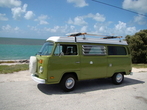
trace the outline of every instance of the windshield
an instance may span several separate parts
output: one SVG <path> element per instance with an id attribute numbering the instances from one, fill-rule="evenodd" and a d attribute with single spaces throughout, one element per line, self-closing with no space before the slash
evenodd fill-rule
<path id="1" fill-rule="evenodd" d="M 44 43 L 41 49 L 38 53 L 38 55 L 50 55 L 52 51 L 54 44 L 51 42 L 47 42 L 45 43 Z"/>

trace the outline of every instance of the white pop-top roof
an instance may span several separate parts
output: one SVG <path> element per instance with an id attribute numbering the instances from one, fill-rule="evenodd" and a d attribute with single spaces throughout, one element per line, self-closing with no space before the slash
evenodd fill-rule
<path id="1" fill-rule="evenodd" d="M 92 38 L 88 38 L 84 39 L 80 37 L 77 37 L 77 42 L 84 43 L 92 43 L 107 44 L 111 44 L 124 45 L 128 45 L 126 41 L 120 40 L 122 41 L 119 40 L 114 39 L 116 40 L 112 39 L 114 40 L 111 39 L 106 39 Z M 53 37 L 49 37 L 46 41 L 61 42 L 71 42 L 71 43 L 75 42 L 75 37 L 67 37 L 55 36 L 51 36 Z"/>

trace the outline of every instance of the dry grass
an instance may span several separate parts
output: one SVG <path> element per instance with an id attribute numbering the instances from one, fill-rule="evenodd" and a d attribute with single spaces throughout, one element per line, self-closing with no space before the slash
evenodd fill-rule
<path id="1" fill-rule="evenodd" d="M 19 64 L 17 65 L 0 65 L 0 74 L 4 74 L 16 72 L 21 71 L 28 70 L 29 68 L 28 64 Z"/>

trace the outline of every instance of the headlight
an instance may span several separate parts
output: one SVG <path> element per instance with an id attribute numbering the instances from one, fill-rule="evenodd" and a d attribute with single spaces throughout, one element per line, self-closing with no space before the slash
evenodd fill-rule
<path id="1" fill-rule="evenodd" d="M 41 65 L 39 68 L 39 72 L 42 73 L 43 71 L 43 67 Z"/>

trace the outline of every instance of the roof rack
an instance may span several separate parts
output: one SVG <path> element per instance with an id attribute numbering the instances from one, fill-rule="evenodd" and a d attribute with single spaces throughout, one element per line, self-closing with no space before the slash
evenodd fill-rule
<path id="1" fill-rule="evenodd" d="M 75 38 L 75 42 L 77 42 L 77 38 L 76 37 L 79 36 L 83 35 L 84 36 L 83 39 L 86 39 L 85 35 L 97 36 L 102 37 L 104 37 L 100 39 L 108 39 L 119 38 L 120 39 L 120 43 L 121 41 L 120 37 L 121 38 L 123 37 L 121 36 L 107 36 L 94 34 L 82 33 L 72 33 L 70 34 L 66 34 L 70 36 L 67 37 L 75 37 Z"/>

